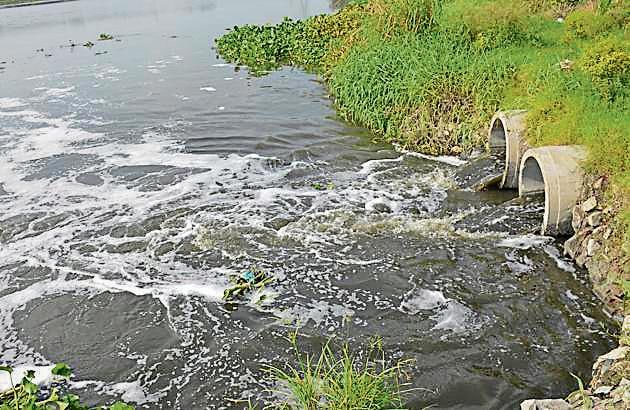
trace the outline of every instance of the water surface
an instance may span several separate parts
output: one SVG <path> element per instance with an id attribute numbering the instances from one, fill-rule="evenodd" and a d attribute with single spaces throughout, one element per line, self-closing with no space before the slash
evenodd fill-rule
<path id="1" fill-rule="evenodd" d="M 18 366 L 45 366 L 64 360 L 76 370 L 74 388 L 95 405 L 121 398 L 144 408 L 244 408 L 233 400 L 265 398 L 273 384 L 260 369 L 269 362 L 278 365 L 294 360 L 284 336 L 299 325 L 303 349 L 314 352 L 331 335 L 359 349 L 379 335 L 390 358 L 413 358 L 408 407 L 511 409 L 523 398 L 564 395 L 576 386 L 568 371 L 587 377 L 593 358 L 613 344 L 599 326 L 606 321 L 581 272 L 561 257 L 557 243 L 533 233 L 540 222 L 540 204 L 515 202 L 511 192 L 475 192 L 467 188 L 474 166 L 453 158 L 433 159 L 374 143 L 367 132 L 337 120 L 325 90 L 315 77 L 288 68 L 259 79 L 216 58 L 212 40 L 234 24 L 278 22 L 286 15 L 298 18 L 331 10 L 327 1 L 267 0 L 166 1 L 81 1 L 0 11 L 0 361 Z M 274 284 L 234 306 L 225 306 L 220 299 L 230 277 L 255 266 L 274 276 Z M 95 41 L 100 33 L 112 33 L 116 41 Z M 92 49 L 81 46 L 86 40 L 96 43 Z"/>

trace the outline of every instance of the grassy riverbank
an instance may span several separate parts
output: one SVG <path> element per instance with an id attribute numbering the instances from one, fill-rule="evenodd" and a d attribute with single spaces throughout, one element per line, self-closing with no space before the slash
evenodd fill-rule
<path id="1" fill-rule="evenodd" d="M 217 50 L 227 60 L 248 66 L 256 75 L 286 65 L 296 66 L 320 74 L 326 81 L 339 113 L 343 118 L 368 128 L 381 138 L 407 148 L 431 154 L 460 154 L 485 146 L 487 122 L 497 109 L 528 109 L 528 139 L 532 146 L 582 144 L 589 148 L 588 171 L 608 178 L 608 204 L 615 208 L 610 252 L 619 263 L 620 270 L 610 279 L 627 290 L 628 262 L 630 239 L 630 10 L 626 0 L 579 1 L 575 0 L 519 0 L 508 2 L 493 0 L 370 0 L 354 2 L 334 15 L 313 17 L 304 21 L 287 20 L 276 26 L 240 26 L 217 40 Z"/>

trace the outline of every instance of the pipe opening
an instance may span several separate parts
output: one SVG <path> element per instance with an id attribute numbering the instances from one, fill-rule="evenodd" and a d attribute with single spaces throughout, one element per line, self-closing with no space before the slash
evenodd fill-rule
<path id="1" fill-rule="evenodd" d="M 489 143 L 491 151 L 504 151 L 506 148 L 506 131 L 503 122 L 500 118 L 496 118 L 491 125 L 491 129 L 489 137 Z"/>
<path id="2" fill-rule="evenodd" d="M 541 167 L 536 159 L 532 157 L 528 157 L 523 164 L 520 190 L 521 195 L 529 195 L 544 194 L 545 190 L 545 183 Z"/>

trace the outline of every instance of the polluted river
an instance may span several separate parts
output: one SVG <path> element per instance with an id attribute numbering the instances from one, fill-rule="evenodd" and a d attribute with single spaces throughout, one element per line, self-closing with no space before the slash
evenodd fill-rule
<path id="1" fill-rule="evenodd" d="M 94 406 L 122 399 L 143 409 L 244 408 L 238 401 L 267 399 L 275 388 L 262 366 L 294 364 L 287 333 L 299 328 L 301 349 L 315 353 L 328 338 L 345 341 L 358 352 L 374 337 L 380 336 L 387 359 L 414 359 L 408 373 L 407 408 L 512 409 L 524 398 L 564 395 L 578 386 L 569 372 L 586 377 L 593 359 L 614 345 L 606 330 L 608 320 L 586 284 L 584 272 L 563 258 L 559 241 L 536 234 L 541 221 L 541 203 L 519 203 L 515 191 L 471 190 L 472 180 L 484 177 L 486 162 L 450 157 L 432 158 L 373 141 L 373 135 L 338 119 L 326 91 L 315 76 L 286 68 L 258 78 L 219 59 L 212 48 L 214 39 L 236 24 L 278 22 L 285 16 L 300 18 L 332 11 L 327 0 L 260 0 L 108 1 L 84 0 L 0 10 L 0 362 L 16 367 L 45 369 L 62 360 L 75 369 L 71 387 Z M 239 301 L 225 305 L 222 297 L 231 277 L 253 268 L 266 272 L 273 281 Z M 100 33 L 112 34 L 113 39 L 98 41 Z"/>

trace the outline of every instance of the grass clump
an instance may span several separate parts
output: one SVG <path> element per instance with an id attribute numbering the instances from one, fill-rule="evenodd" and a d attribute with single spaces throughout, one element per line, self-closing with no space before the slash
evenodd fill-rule
<path id="1" fill-rule="evenodd" d="M 289 338 L 296 356 L 297 367 L 287 366 L 287 368 L 269 367 L 268 372 L 284 389 L 276 393 L 281 396 L 280 401 L 273 404 L 274 408 L 312 410 L 325 409 L 334 410 L 359 409 L 370 410 L 403 409 L 403 393 L 401 389 L 401 379 L 409 362 L 399 362 L 390 367 L 386 366 L 385 356 L 379 339 L 374 340 L 363 358 L 351 352 L 347 343 L 343 344 L 338 352 L 334 351 L 330 341 L 324 345 L 319 355 L 315 357 L 302 353 L 297 346 L 297 333 L 292 333 Z"/>
<path id="2" fill-rule="evenodd" d="M 48 391 L 42 391 L 41 387 L 34 382 L 35 378 L 35 371 L 31 370 L 27 371 L 23 378 L 15 384 L 12 376 L 14 371 L 13 367 L 7 366 L 0 366 L 0 372 L 8 374 L 12 388 L 4 392 L 0 392 L 0 410 L 48 410 L 52 409 L 67 410 L 134 410 L 134 407 L 122 402 L 117 402 L 109 407 L 99 407 L 91 408 L 81 403 L 80 398 L 74 394 L 64 393 L 60 387 L 70 378 L 72 371 L 65 363 L 58 363 L 51 370 L 53 377 L 53 387 Z"/>

